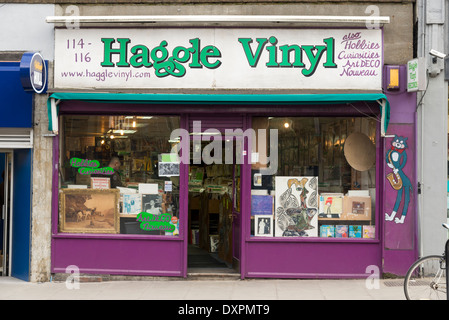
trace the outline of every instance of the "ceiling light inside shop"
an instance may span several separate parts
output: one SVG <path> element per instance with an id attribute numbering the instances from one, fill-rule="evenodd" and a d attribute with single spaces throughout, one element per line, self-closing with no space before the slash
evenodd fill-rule
<path id="1" fill-rule="evenodd" d="M 152 116 L 125 116 L 125 119 L 144 119 L 146 120 L 151 119 L 154 117 Z"/>
<path id="2" fill-rule="evenodd" d="M 153 116 L 138 116 L 137 119 L 139 119 L 148 120 L 153 118 Z"/>
<path id="3" fill-rule="evenodd" d="M 133 134 L 137 132 L 136 130 L 135 130 L 120 129 L 116 130 L 112 130 L 114 131 L 111 133 L 123 135 L 126 134 Z"/>

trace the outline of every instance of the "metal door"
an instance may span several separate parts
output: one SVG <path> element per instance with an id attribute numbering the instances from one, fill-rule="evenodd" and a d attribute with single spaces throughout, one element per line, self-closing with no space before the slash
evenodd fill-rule
<path id="1" fill-rule="evenodd" d="M 11 186 L 11 178 L 12 168 L 13 164 L 12 159 L 13 154 L 10 152 L 6 153 L 0 153 L 0 173 L 2 177 L 1 182 L 2 187 L 0 189 L 3 197 L 1 205 L 2 231 L 2 276 L 9 276 L 11 268 L 11 237 L 10 239 L 11 233 L 10 234 L 11 226 L 10 212 Z"/>
<path id="2" fill-rule="evenodd" d="M 30 261 L 31 235 L 31 188 L 32 184 L 31 167 L 32 149 L 18 149 L 13 151 L 13 158 L 11 162 L 11 184 L 10 188 L 11 192 L 10 196 L 11 202 L 11 206 L 10 211 L 11 215 L 10 222 L 11 237 L 10 252 L 10 275 L 22 280 L 29 281 Z"/>

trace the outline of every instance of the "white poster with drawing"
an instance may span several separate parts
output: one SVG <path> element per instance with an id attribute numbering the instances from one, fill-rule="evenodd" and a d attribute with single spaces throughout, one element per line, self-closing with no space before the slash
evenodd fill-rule
<path id="1" fill-rule="evenodd" d="M 275 237 L 314 237 L 318 236 L 318 177 L 310 176 L 302 177 L 283 176 L 275 178 Z"/>

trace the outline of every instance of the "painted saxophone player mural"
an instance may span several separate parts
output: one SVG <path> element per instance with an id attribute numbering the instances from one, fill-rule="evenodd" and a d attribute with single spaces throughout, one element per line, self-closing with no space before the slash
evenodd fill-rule
<path id="1" fill-rule="evenodd" d="M 391 214 L 385 213 L 385 221 L 395 221 L 395 223 L 404 223 L 405 217 L 406 217 L 411 196 L 412 186 L 410 179 L 405 174 L 403 170 L 407 162 L 407 153 L 406 151 L 408 138 L 395 135 L 394 140 L 393 138 L 391 149 L 386 152 L 386 162 L 388 166 L 393 169 L 393 172 L 387 174 L 387 179 L 390 183 L 393 189 L 397 190 L 397 196 L 393 210 Z M 404 198 L 402 212 L 398 212 L 400 206 L 403 198 Z M 399 213 L 400 217 L 395 217 Z"/>

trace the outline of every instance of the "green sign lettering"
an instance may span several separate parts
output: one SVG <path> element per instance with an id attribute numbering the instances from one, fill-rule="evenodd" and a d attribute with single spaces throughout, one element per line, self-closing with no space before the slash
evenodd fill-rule
<path id="1" fill-rule="evenodd" d="M 324 45 L 284 45 L 277 47 L 278 41 L 276 37 L 272 36 L 269 38 L 257 38 L 256 41 L 258 44 L 255 53 L 251 47 L 253 40 L 252 38 L 239 38 L 238 40 L 241 44 L 246 58 L 250 67 L 256 67 L 262 55 L 262 52 L 265 47 L 268 52 L 268 60 L 266 64 L 267 67 L 294 67 L 305 68 L 300 72 L 307 77 L 312 76 L 316 70 L 323 55 L 326 51 L 326 60 L 323 64 L 323 68 L 336 68 L 337 66 L 334 61 L 335 53 L 334 38 L 329 38 L 323 39 Z M 306 69 L 303 59 L 303 53 L 305 53 L 305 57 L 308 61 L 310 66 Z M 280 51 L 282 60 L 279 64 L 277 60 L 278 51 Z M 293 53 L 294 62 L 291 61 L 291 53 Z M 270 45 L 266 46 L 269 42 Z"/>
<path id="2" fill-rule="evenodd" d="M 202 68 L 203 66 L 210 69 L 218 68 L 221 64 L 220 58 L 221 54 L 219 49 L 211 45 L 201 48 L 199 38 L 189 40 L 192 47 L 188 48 L 180 46 L 174 48 L 170 55 L 168 48 L 168 42 L 164 40 L 157 46 L 150 50 L 149 48 L 142 44 L 138 44 L 130 48 L 131 57 L 128 60 L 128 46 L 132 41 L 128 38 L 102 38 L 101 40 L 104 44 L 104 54 L 101 66 L 106 67 L 130 67 L 139 68 L 143 67 L 148 68 L 153 67 L 155 71 L 155 75 L 160 78 L 168 76 L 183 77 L 186 73 L 186 68 L 183 64 L 190 61 L 189 68 Z M 113 55 L 119 55 L 119 62 L 115 64 L 112 60 Z M 119 47 L 114 49 L 112 46 L 117 40 Z"/>
<path id="3" fill-rule="evenodd" d="M 100 164 L 98 160 L 92 160 L 76 158 L 72 158 L 70 161 L 70 165 L 75 168 L 78 168 L 78 173 L 79 173 L 83 175 L 92 174 L 98 174 L 111 175 L 115 172 L 114 171 L 111 167 L 107 167 L 99 168 Z"/>
<path id="4" fill-rule="evenodd" d="M 113 49 L 111 44 L 115 43 L 115 39 L 111 38 L 102 38 L 101 40 L 104 44 L 104 59 L 100 66 L 107 67 L 114 67 L 114 63 L 110 60 L 112 60 L 112 54 L 118 54 L 120 58 L 119 62 L 117 63 L 117 67 L 128 67 L 131 65 L 127 61 L 128 44 L 132 41 L 128 38 L 116 38 L 120 45 L 118 49 Z"/>
<path id="5" fill-rule="evenodd" d="M 222 54 L 218 48 L 212 45 L 202 46 L 200 38 L 189 39 L 190 47 L 177 46 L 170 52 L 167 48 L 169 43 L 163 39 L 160 44 L 151 49 L 142 44 L 137 44 L 128 49 L 131 44 L 130 38 L 101 38 L 104 45 L 104 53 L 102 67 L 113 67 L 154 68 L 156 77 L 160 78 L 169 76 L 182 77 L 187 73 L 186 68 L 205 68 L 212 69 L 219 68 L 222 64 L 221 60 Z M 265 50 L 269 53 L 265 66 L 269 68 L 290 67 L 302 68 L 301 74 L 308 77 L 313 75 L 317 69 L 323 56 L 325 60 L 322 64 L 324 68 L 336 68 L 337 66 L 334 60 L 335 52 L 335 39 L 331 37 L 321 40 L 325 45 L 312 45 L 284 44 L 278 47 L 278 39 L 274 36 L 267 38 L 255 38 L 257 45 L 253 45 L 254 38 L 238 38 L 238 42 L 242 45 L 243 52 L 250 67 L 256 68 Z M 277 61 L 280 56 L 281 61 Z"/>
<path id="6" fill-rule="evenodd" d="M 238 41 L 242 44 L 244 51 L 246 57 L 248 62 L 251 67 L 257 67 L 257 65 L 261 55 L 261 53 L 266 44 L 268 40 L 265 38 L 257 38 L 256 41 L 258 42 L 258 46 L 255 53 L 253 54 L 250 44 L 254 41 L 250 38 L 239 38 Z"/>
<path id="7" fill-rule="evenodd" d="M 171 232 L 175 231 L 175 225 L 170 223 L 171 219 L 171 215 L 169 213 L 165 213 L 158 215 L 151 214 L 146 212 L 140 212 L 137 216 L 137 221 L 141 222 L 139 227 L 143 230 L 161 230 Z"/>

